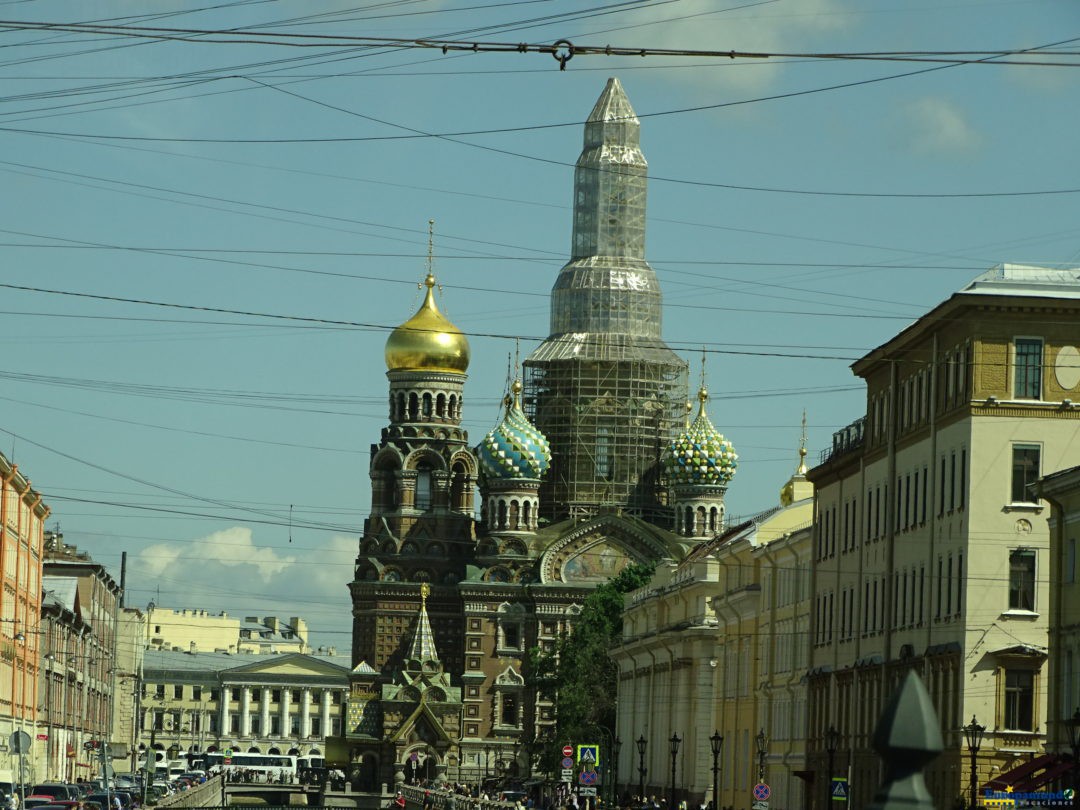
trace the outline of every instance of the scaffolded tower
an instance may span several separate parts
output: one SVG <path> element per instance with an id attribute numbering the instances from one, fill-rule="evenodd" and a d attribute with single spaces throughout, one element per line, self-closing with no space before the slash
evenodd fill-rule
<path id="1" fill-rule="evenodd" d="M 551 520 L 594 515 L 603 507 L 615 507 L 668 526 L 658 466 L 662 450 L 680 428 L 686 389 L 686 365 L 661 339 L 661 294 L 655 273 L 644 258 L 647 164 L 639 145 L 640 124 L 618 80 L 611 77 L 586 122 L 583 150 L 576 164 L 572 258 L 562 269 L 553 288 L 550 335 L 526 362 L 526 407 L 535 425 L 548 437 L 552 451 L 551 467 L 541 490 L 541 514 Z"/>

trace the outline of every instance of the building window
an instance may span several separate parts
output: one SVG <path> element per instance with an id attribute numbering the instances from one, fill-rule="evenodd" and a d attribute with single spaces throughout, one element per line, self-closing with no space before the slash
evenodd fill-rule
<path id="1" fill-rule="evenodd" d="M 238 714 L 229 714 L 229 727 L 230 733 L 235 734 L 239 734 L 240 718 Z"/>
<path id="2" fill-rule="evenodd" d="M 1014 345 L 1015 366 L 1014 371 L 1014 397 L 1022 399 L 1041 399 L 1041 387 L 1043 340 L 1036 338 L 1016 338 Z"/>
<path id="3" fill-rule="evenodd" d="M 157 684 L 155 687 L 155 697 L 159 699 L 165 699 L 165 684 Z"/>
<path id="4" fill-rule="evenodd" d="M 519 723 L 519 717 L 518 704 L 516 695 L 504 694 L 502 697 L 502 706 L 501 717 L 502 725 L 507 726 L 517 726 Z"/>
<path id="5" fill-rule="evenodd" d="M 1037 502 L 1031 487 L 1038 479 L 1040 466 L 1040 447 L 1036 445 L 1017 444 L 1013 446 L 1012 482 L 1011 487 L 1011 502 L 1016 503 L 1033 503 Z"/>
<path id="6" fill-rule="evenodd" d="M 178 700 L 183 699 L 183 685 L 178 684 L 173 687 L 174 698 Z"/>
<path id="7" fill-rule="evenodd" d="M 261 718 L 257 715 L 254 715 L 249 718 L 250 726 L 250 731 L 252 736 L 258 736 L 261 734 L 260 723 Z"/>
<path id="8" fill-rule="evenodd" d="M 1034 671 L 1025 669 L 1006 669 L 1005 674 L 1004 727 L 1009 730 L 1030 731 L 1034 730 L 1033 722 L 1034 694 Z"/>
<path id="9" fill-rule="evenodd" d="M 231 700 L 238 703 L 241 699 L 241 690 L 238 688 L 231 688 Z"/>
<path id="10" fill-rule="evenodd" d="M 281 703 L 281 689 L 274 689 L 271 693 L 271 699 L 273 703 Z"/>
<path id="11" fill-rule="evenodd" d="M 519 625 L 515 624 L 508 624 L 501 627 L 503 638 L 503 648 L 508 649 L 517 650 L 521 648 L 521 630 Z"/>
<path id="12" fill-rule="evenodd" d="M 1034 611 L 1036 555 L 1034 550 L 1017 549 L 1010 552 L 1009 595 L 1009 609 L 1015 610 Z"/>
<path id="13" fill-rule="evenodd" d="M 202 687 L 198 686 L 192 686 L 192 699 L 196 701 L 201 701 L 202 697 Z"/>
<path id="14" fill-rule="evenodd" d="M 210 694 L 210 701 L 216 702 L 220 700 L 221 696 L 221 691 L 218 689 L 211 689 Z"/>

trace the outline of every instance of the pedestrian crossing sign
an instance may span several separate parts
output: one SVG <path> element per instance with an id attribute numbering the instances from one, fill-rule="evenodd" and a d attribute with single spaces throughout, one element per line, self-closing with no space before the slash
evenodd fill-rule
<path id="1" fill-rule="evenodd" d="M 600 764 L 599 746 L 595 744 L 583 744 L 577 746 L 577 760 L 580 766 L 596 767 Z"/>
<path id="2" fill-rule="evenodd" d="M 832 782 L 831 795 L 832 801 L 839 802 L 846 802 L 848 799 L 848 783 L 846 778 L 842 777 L 833 777 Z"/>

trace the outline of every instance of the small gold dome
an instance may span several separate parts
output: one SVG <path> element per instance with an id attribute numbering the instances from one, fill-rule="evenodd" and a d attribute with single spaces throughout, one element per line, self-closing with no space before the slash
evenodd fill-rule
<path id="1" fill-rule="evenodd" d="M 407 321 L 393 331 L 386 342 L 385 359 L 388 371 L 440 371 L 464 374 L 467 370 L 470 357 L 468 341 L 461 331 L 442 314 L 435 303 L 433 289 L 436 283 L 434 276 L 429 272 L 424 281 L 426 288 L 425 299 L 418 311 Z"/>

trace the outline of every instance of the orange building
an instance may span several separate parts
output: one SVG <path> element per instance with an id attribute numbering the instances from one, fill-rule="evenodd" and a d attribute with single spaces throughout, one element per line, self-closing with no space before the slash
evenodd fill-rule
<path id="1" fill-rule="evenodd" d="M 13 731 L 24 730 L 33 742 L 38 701 L 37 688 L 40 663 L 40 634 L 38 629 L 40 616 L 43 534 L 44 523 L 51 511 L 19 468 L 0 453 L 0 582 L 3 586 L 0 600 L 0 740 L 9 741 Z M 10 781 L 18 774 L 19 756 L 10 749 L 0 754 L 0 781 Z M 32 748 L 24 758 L 28 769 L 33 757 Z"/>

